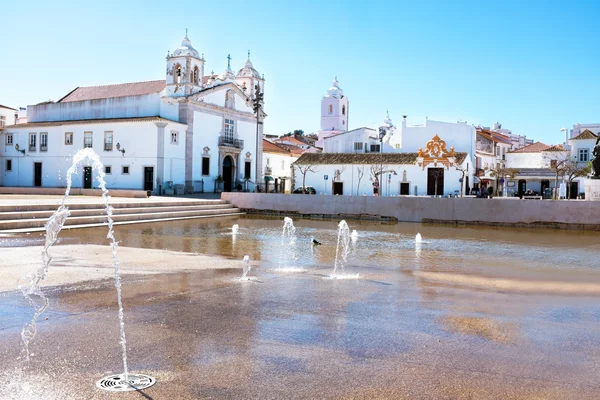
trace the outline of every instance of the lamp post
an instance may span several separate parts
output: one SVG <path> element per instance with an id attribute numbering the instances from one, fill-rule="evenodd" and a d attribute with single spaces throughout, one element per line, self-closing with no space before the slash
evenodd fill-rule
<path id="1" fill-rule="evenodd" d="M 382 184 L 382 178 L 383 162 L 382 141 L 386 134 L 386 129 L 384 126 L 380 126 L 379 129 L 380 150 L 380 160 L 379 181 L 379 189 L 380 193 L 383 189 Z"/>
<path id="2" fill-rule="evenodd" d="M 264 93 L 261 93 L 258 83 L 255 87 L 255 93 L 253 101 L 253 110 L 256 115 L 256 159 L 255 163 L 256 165 L 255 188 L 255 192 L 258 192 L 259 187 L 258 185 L 260 172 L 259 167 L 259 142 L 261 138 L 259 136 L 260 112 L 262 107 L 262 103 L 264 98 Z"/>

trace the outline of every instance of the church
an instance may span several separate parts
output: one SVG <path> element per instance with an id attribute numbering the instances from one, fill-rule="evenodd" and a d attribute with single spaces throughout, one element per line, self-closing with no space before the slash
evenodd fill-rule
<path id="1" fill-rule="evenodd" d="M 161 80 L 75 88 L 57 101 L 27 106 L 28 123 L 7 126 L 1 131 L 0 184 L 4 186 L 47 187 L 66 187 L 65 174 L 71 164 L 72 156 L 81 148 L 92 148 L 102 160 L 108 188 L 145 190 L 156 194 L 207 191 L 255 190 L 254 183 L 261 180 L 264 113 L 262 99 L 265 79 L 253 66 L 248 52 L 248 60 L 235 74 L 232 70 L 229 56 L 227 67 L 222 74 L 205 73 L 205 58 L 192 45 L 186 32 L 180 47 L 167 53 L 165 78 Z M 73 187 L 91 188 L 98 187 L 90 167 L 82 166 L 73 181 Z M 258 93 L 260 106 L 257 116 L 254 110 L 254 99 Z"/>
<path id="2" fill-rule="evenodd" d="M 388 113 L 379 126 L 349 129 L 349 100 L 344 94 L 336 77 L 321 100 L 321 121 L 317 144 L 322 149 L 321 153 L 304 153 L 294 164 L 295 187 L 313 186 L 317 193 L 339 195 L 418 196 L 455 196 L 469 193 L 469 189 L 473 183 L 475 169 L 472 157 L 475 153 L 476 137 L 476 128 L 464 122 L 450 123 L 426 119 L 423 124 L 407 124 L 407 117 L 403 116 L 400 126 L 395 126 Z"/>

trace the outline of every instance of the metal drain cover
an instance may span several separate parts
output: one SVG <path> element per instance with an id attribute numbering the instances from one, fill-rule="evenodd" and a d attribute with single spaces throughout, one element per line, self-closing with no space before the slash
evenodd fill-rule
<path id="1" fill-rule="evenodd" d="M 105 377 L 96 382 L 97 387 L 103 390 L 113 392 L 133 391 L 145 389 L 156 383 L 156 379 L 150 376 L 141 374 L 128 374 L 128 380 L 125 380 L 124 374 L 118 374 Z"/>

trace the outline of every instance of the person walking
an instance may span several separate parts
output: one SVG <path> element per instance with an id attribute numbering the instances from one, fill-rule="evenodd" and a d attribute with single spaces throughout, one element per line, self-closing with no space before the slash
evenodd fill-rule
<path id="1" fill-rule="evenodd" d="M 373 187 L 373 195 L 375 196 L 379 196 L 379 183 L 377 179 L 375 179 L 372 185 Z"/>

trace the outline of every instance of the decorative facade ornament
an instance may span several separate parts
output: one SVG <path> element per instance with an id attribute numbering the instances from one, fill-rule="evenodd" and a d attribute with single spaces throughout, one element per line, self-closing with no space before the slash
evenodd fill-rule
<path id="1" fill-rule="evenodd" d="M 246 159 L 251 159 L 251 153 L 249 152 L 247 152 L 245 156 L 246 156 Z"/>
<path id="2" fill-rule="evenodd" d="M 206 156 L 210 156 L 210 148 L 208 146 L 203 148 L 203 155 Z"/>
<path id="3" fill-rule="evenodd" d="M 418 149 L 418 154 L 417 163 L 424 170 L 427 166 L 432 164 L 433 167 L 438 167 L 438 164 L 449 169 L 449 168 L 455 164 L 455 152 L 454 147 L 450 147 L 449 152 L 446 148 L 446 142 L 440 139 L 437 133 L 431 140 L 427 142 L 425 151 L 421 148 Z"/>
<path id="4" fill-rule="evenodd" d="M 403 172 L 402 182 L 407 182 L 407 172 L 405 169 Z"/>

